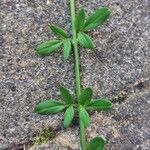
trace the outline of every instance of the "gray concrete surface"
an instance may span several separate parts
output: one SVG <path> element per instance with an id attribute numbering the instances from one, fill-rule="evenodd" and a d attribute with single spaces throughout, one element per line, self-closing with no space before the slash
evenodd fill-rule
<path id="1" fill-rule="evenodd" d="M 127 93 L 127 97 L 122 104 L 115 104 L 112 112 L 106 113 L 96 113 L 92 115 L 92 123 L 88 130 L 88 136 L 92 137 L 96 135 L 104 135 L 107 139 L 107 150 L 146 150 L 150 149 L 150 123 L 149 119 L 150 99 L 150 90 L 149 85 L 150 81 L 150 53 L 148 40 L 150 42 L 149 29 L 149 11 L 150 5 L 148 0 L 97 0 L 89 1 L 85 0 L 76 2 L 77 8 L 84 7 L 88 15 L 92 11 L 101 6 L 108 6 L 112 11 L 112 15 L 108 22 L 100 28 L 96 29 L 95 32 L 90 33 L 94 40 L 97 46 L 96 52 L 92 53 L 80 47 L 81 71 L 82 87 L 92 86 L 94 90 L 94 97 L 115 97 L 122 91 Z M 55 23 L 69 30 L 70 26 L 69 5 L 63 0 L 1 0 L 0 5 L 0 95 L 0 149 L 17 149 L 19 145 L 32 142 L 35 138 L 36 134 L 46 126 L 50 126 L 55 129 L 58 128 L 62 121 L 62 114 L 47 117 L 39 116 L 34 113 L 35 104 L 42 99 L 53 98 L 59 98 L 59 86 L 62 84 L 74 91 L 74 74 L 73 56 L 67 63 L 63 59 L 61 50 L 53 55 L 48 57 L 42 58 L 35 54 L 35 47 L 40 42 L 55 37 L 49 30 L 47 26 L 50 23 Z M 79 140 L 77 127 L 73 127 L 66 131 L 60 130 L 55 138 L 46 145 L 39 147 L 39 149 L 53 150 L 58 149 L 64 150 L 72 149 L 74 150 L 79 149 Z"/>

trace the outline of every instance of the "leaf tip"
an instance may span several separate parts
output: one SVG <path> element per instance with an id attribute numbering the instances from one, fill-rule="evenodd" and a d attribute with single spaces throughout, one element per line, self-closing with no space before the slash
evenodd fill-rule
<path id="1" fill-rule="evenodd" d="M 47 25 L 51 28 L 55 25 L 53 24 L 52 24 Z"/>

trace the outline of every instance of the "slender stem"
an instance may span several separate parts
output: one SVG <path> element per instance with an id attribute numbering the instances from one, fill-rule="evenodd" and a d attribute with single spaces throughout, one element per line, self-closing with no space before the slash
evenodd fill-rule
<path id="1" fill-rule="evenodd" d="M 77 35 L 75 27 L 75 11 L 74 0 L 71 0 L 71 16 L 72 20 L 71 18 L 72 22 L 72 26 L 73 38 L 73 44 L 75 59 L 75 71 L 76 85 L 76 91 L 77 97 L 79 96 L 81 92 L 80 82 L 80 78 L 79 63 L 78 48 Z"/>
<path id="2" fill-rule="evenodd" d="M 80 74 L 80 70 L 79 66 L 80 64 L 79 62 L 78 47 L 77 35 L 75 27 L 75 0 L 70 0 L 71 13 L 72 29 L 73 35 L 73 39 L 72 41 L 74 50 L 75 62 L 75 70 L 76 86 L 76 90 L 77 98 L 78 98 L 81 92 Z M 80 131 L 80 141 L 82 149 L 82 150 L 86 150 L 86 138 L 85 129 L 83 124 L 81 120 L 80 119 L 79 117 Z M 78 108 L 79 109 L 79 105 Z M 79 112 L 79 110 L 77 111 Z"/>

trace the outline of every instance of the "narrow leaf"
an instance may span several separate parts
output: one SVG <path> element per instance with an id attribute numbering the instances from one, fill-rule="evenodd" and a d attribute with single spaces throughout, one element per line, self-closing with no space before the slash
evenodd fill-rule
<path id="1" fill-rule="evenodd" d="M 102 137 L 96 137 L 92 139 L 89 144 L 88 149 L 89 150 L 104 150 L 105 148 L 105 144 L 106 142 L 104 138 Z"/>
<path id="2" fill-rule="evenodd" d="M 109 110 L 112 108 L 112 104 L 110 100 L 106 99 L 101 99 L 97 100 L 94 100 L 89 103 L 86 107 L 87 109 L 91 109 L 100 111 Z"/>
<path id="3" fill-rule="evenodd" d="M 68 36 L 67 32 L 63 29 L 57 26 L 52 24 L 53 25 L 49 25 L 50 29 L 57 35 L 64 38 L 68 38 Z"/>
<path id="4" fill-rule="evenodd" d="M 84 107 L 80 106 L 79 115 L 80 119 L 83 123 L 85 128 L 87 128 L 90 124 L 90 118 L 88 113 L 85 109 Z"/>
<path id="5" fill-rule="evenodd" d="M 65 59 L 68 59 L 70 55 L 71 47 L 71 43 L 69 39 L 67 39 L 66 41 L 65 39 L 64 46 L 63 54 Z"/>
<path id="6" fill-rule="evenodd" d="M 81 92 L 81 95 L 80 95 L 78 100 L 81 105 L 84 105 L 90 103 L 93 93 L 92 89 L 91 88 L 87 88 Z"/>
<path id="7" fill-rule="evenodd" d="M 62 45 L 62 41 L 58 40 L 50 40 L 52 41 L 48 41 L 41 44 L 37 46 L 36 50 L 38 54 L 44 56 L 48 55 L 52 53 L 58 48 Z"/>
<path id="8" fill-rule="evenodd" d="M 69 107 L 66 111 L 64 115 L 64 127 L 67 128 L 68 128 L 72 121 L 74 116 L 74 109 L 72 104 L 70 107 L 69 105 Z"/>
<path id="9" fill-rule="evenodd" d="M 62 102 L 59 102 L 55 100 L 45 100 L 47 101 L 43 101 L 36 105 L 35 109 L 35 113 L 36 112 L 39 114 L 43 115 L 47 115 L 57 113 L 61 111 L 66 108 L 66 104 L 65 106 Z"/>
<path id="10" fill-rule="evenodd" d="M 66 105 L 61 105 L 59 106 L 54 106 L 50 108 L 46 108 L 39 111 L 38 110 L 38 114 L 43 115 L 48 115 L 57 113 L 63 111 L 66 107 Z"/>
<path id="11" fill-rule="evenodd" d="M 69 90 L 62 86 L 61 88 L 60 86 L 60 89 L 61 95 L 63 99 L 65 102 L 65 103 L 69 104 L 73 104 L 73 100 L 74 101 L 72 96 L 69 91 Z"/>
<path id="12" fill-rule="evenodd" d="M 83 9 L 81 9 L 78 13 L 76 17 L 75 24 L 76 30 L 77 32 L 82 30 L 84 26 L 85 18 L 85 13 Z"/>
<path id="13" fill-rule="evenodd" d="M 78 35 L 78 40 L 80 44 L 81 45 L 86 48 L 93 49 L 94 49 L 95 46 L 90 37 L 86 34 L 82 32 L 79 32 Z"/>
<path id="14" fill-rule="evenodd" d="M 101 25 L 107 20 L 110 15 L 111 12 L 110 11 L 107 7 L 102 7 L 104 8 L 101 8 L 95 11 L 92 15 L 88 17 L 86 23 L 85 21 L 84 30 L 87 31 L 88 30 L 89 31 L 99 26 L 100 25 Z"/>

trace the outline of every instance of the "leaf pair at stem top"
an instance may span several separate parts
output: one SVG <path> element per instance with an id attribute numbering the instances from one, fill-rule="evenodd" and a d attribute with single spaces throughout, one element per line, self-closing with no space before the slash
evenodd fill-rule
<path id="1" fill-rule="evenodd" d="M 86 48 L 93 49 L 95 48 L 95 46 L 90 37 L 91 36 L 89 36 L 84 32 L 86 32 L 90 31 L 94 29 L 100 25 L 101 25 L 107 20 L 110 15 L 110 12 L 108 8 L 104 7 L 102 8 L 97 10 L 90 16 L 86 18 L 85 13 L 86 12 L 82 9 L 79 11 L 76 17 L 75 24 L 76 30 L 78 34 L 78 40 L 80 44 L 81 45 Z"/>
<path id="2" fill-rule="evenodd" d="M 87 111 L 89 110 L 93 110 L 102 111 L 111 109 L 112 105 L 112 103 L 107 99 L 100 99 L 92 100 L 92 96 L 93 92 L 91 88 L 87 88 L 84 90 L 82 92 L 78 99 L 78 104 L 75 104 L 75 101 L 73 97 L 70 93 L 69 90 L 61 86 L 60 91 L 62 98 L 62 100 L 60 101 L 52 100 L 48 100 L 40 102 L 36 107 L 35 110 L 38 114 L 45 115 L 54 114 L 65 110 L 64 119 L 64 127 L 67 128 L 68 128 L 70 124 L 71 124 L 74 117 L 74 112 L 77 112 L 73 109 L 78 109 L 79 119 L 83 122 L 84 126 L 84 127 L 88 127 L 90 123 L 90 119 L 89 115 Z"/>
<path id="3" fill-rule="evenodd" d="M 80 10 L 77 15 L 75 21 L 75 26 L 77 34 L 78 42 L 80 45 L 86 48 L 93 49 L 96 47 L 90 37 L 86 32 L 90 31 L 101 25 L 107 20 L 110 15 L 110 12 L 108 8 L 106 7 L 102 7 L 94 12 L 91 16 L 87 17 L 86 18 L 85 11 L 82 9 Z M 55 25 L 49 25 L 50 29 L 60 38 L 56 40 L 51 40 L 43 43 L 38 46 L 37 49 L 36 48 L 38 54 L 44 56 L 48 55 L 54 52 L 63 45 L 63 54 L 65 59 L 68 59 L 70 55 L 72 44 L 72 39 L 70 38 L 68 33 L 63 29 Z"/>

